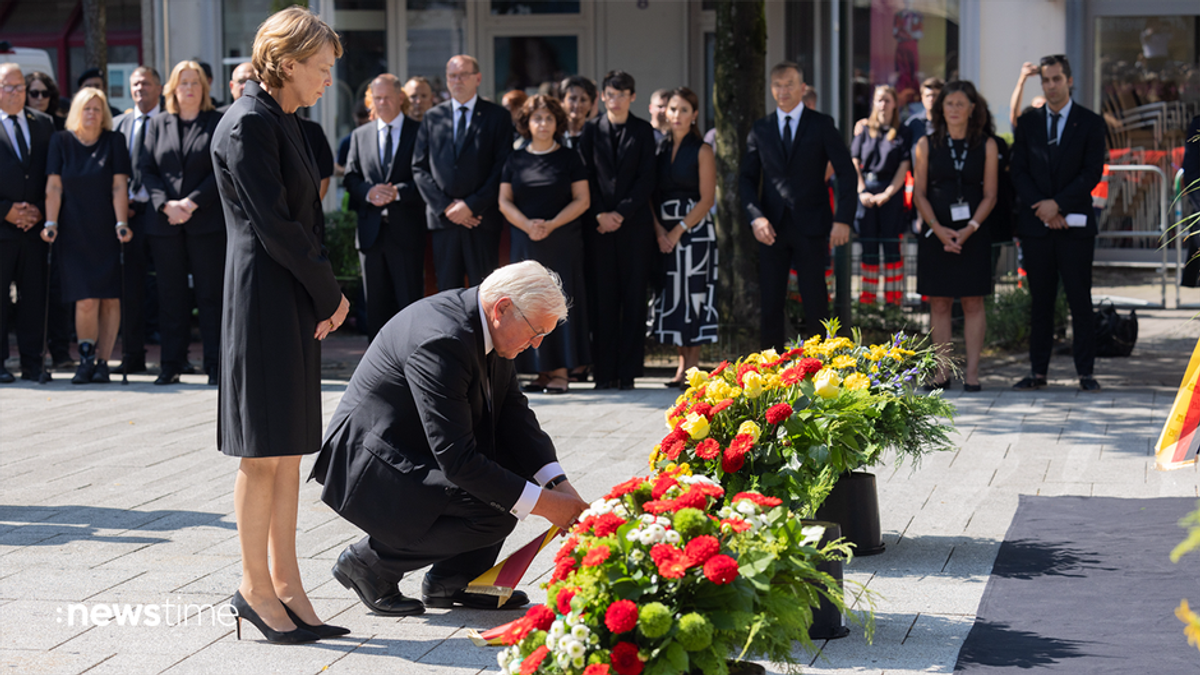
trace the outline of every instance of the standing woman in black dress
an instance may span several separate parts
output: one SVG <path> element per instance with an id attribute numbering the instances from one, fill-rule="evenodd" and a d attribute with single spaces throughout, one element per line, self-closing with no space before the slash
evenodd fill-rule
<path id="1" fill-rule="evenodd" d="M 128 180 L 132 172 L 129 154 L 122 135 L 112 130 L 112 117 L 105 95 L 99 89 L 84 87 L 73 98 L 65 129 L 51 136 L 47 160 L 46 217 L 42 239 L 54 243 L 62 224 L 62 240 L 55 255 L 61 256 L 63 302 L 75 304 L 75 323 L 79 346 L 80 364 L 72 380 L 74 384 L 107 383 L 111 380 L 107 361 L 111 354 L 120 324 L 121 268 L 121 245 L 132 240 L 132 231 L 128 225 Z"/>
<path id="2" fill-rule="evenodd" d="M 163 366 L 155 385 L 178 384 L 180 373 L 188 369 L 188 346 L 190 341 L 192 303 L 188 290 L 188 273 L 192 275 L 203 346 L 203 366 L 210 385 L 217 385 L 220 348 L 221 306 L 226 244 L 225 221 L 216 186 L 210 144 L 221 115 L 213 108 L 205 75 L 197 61 L 182 61 L 174 67 L 163 91 L 167 114 L 156 115 L 147 123 L 144 149 L 139 157 L 143 185 L 147 188 L 155 214 L 147 223 L 148 246 L 156 267 Z"/>
<path id="3" fill-rule="evenodd" d="M 335 31 L 306 9 L 294 7 L 273 14 L 258 29 L 251 58 L 261 83 L 251 81 L 218 124 L 211 149 L 228 235 L 221 340 L 218 445 L 223 453 L 241 458 L 234 494 L 243 576 L 232 602 L 239 618 L 249 620 L 272 642 L 304 642 L 349 631 L 321 624 L 304 590 L 296 557 L 295 540 L 301 455 L 317 452 L 321 444 L 320 341 L 344 322 L 349 308 L 322 244 L 324 224 L 319 194 L 320 180 L 313 153 L 294 112 L 317 102 L 331 82 L 331 70 L 343 50 Z"/>
<path id="4" fill-rule="evenodd" d="M 932 134 L 918 141 L 915 152 L 914 201 L 925 223 L 918 249 L 918 293 L 930 297 L 932 340 L 945 354 L 951 350 L 951 314 L 954 297 L 960 298 L 964 315 L 964 335 L 966 351 L 964 391 L 979 391 L 978 364 L 986 330 L 983 296 L 992 292 L 992 264 L 990 238 L 986 232 L 976 236 L 997 202 L 998 150 L 995 141 L 987 135 L 988 115 L 987 104 L 969 81 L 952 81 L 943 88 L 931 111 Z M 928 389 L 946 389 L 950 384 L 948 370 L 944 366 L 936 382 L 927 385 Z"/>
<path id="5" fill-rule="evenodd" d="M 499 192 L 499 208 L 512 226 L 512 261 L 534 260 L 553 270 L 562 280 L 564 292 L 571 302 L 566 323 L 544 338 L 541 345 L 521 353 L 516 360 L 518 372 L 539 374 L 536 380 L 522 388 L 527 392 L 566 393 L 569 387 L 568 370 L 591 362 L 587 319 L 582 225 L 579 218 L 589 209 L 590 195 L 586 169 L 579 153 L 560 144 L 558 139 L 567 128 L 567 115 L 559 101 L 547 95 L 538 94 L 526 100 L 517 116 L 517 130 L 529 143 L 512 153 L 503 168 Z"/>
<path id="6" fill-rule="evenodd" d="M 676 345 L 679 359 L 675 376 L 666 386 L 686 387 L 686 370 L 698 366 L 702 344 L 717 342 L 718 317 L 715 298 L 718 263 L 716 232 L 710 213 L 715 200 L 716 170 L 714 151 L 703 140 L 696 126 L 699 104 L 697 95 L 685 86 L 672 91 L 668 99 L 666 115 L 670 130 L 659 146 L 657 187 L 653 197 L 658 246 L 663 255 L 664 279 L 655 303 L 653 333 L 660 343 Z"/>

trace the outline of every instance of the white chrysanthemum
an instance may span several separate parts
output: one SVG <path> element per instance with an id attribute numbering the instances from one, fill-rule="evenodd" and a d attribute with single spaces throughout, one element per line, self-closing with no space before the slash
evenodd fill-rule
<path id="1" fill-rule="evenodd" d="M 586 665 L 586 660 L 583 655 L 578 657 L 572 658 L 571 663 L 572 667 L 578 670 L 582 670 Z"/>
<path id="2" fill-rule="evenodd" d="M 657 519 L 655 515 L 647 513 L 642 515 L 639 519 L 643 524 L 649 525 L 655 523 Z"/>
<path id="3" fill-rule="evenodd" d="M 670 530 L 665 533 L 665 539 L 666 543 L 673 544 L 678 544 L 681 542 L 682 538 L 678 531 Z"/>
<path id="4" fill-rule="evenodd" d="M 511 660 L 511 655 L 508 649 L 505 649 L 498 652 L 497 659 L 499 667 L 503 670 L 506 670 L 508 664 Z"/>
<path id="5" fill-rule="evenodd" d="M 548 636 L 558 638 L 563 636 L 566 632 L 566 628 L 564 620 L 558 619 L 553 622 L 551 627 L 548 632 Z"/>
<path id="6" fill-rule="evenodd" d="M 655 520 L 656 524 L 665 528 L 669 528 L 671 526 L 672 522 L 671 518 L 664 516 L 659 515 Z"/>
<path id="7" fill-rule="evenodd" d="M 667 530 L 662 525 L 657 524 L 657 523 L 648 527 L 644 536 L 644 538 L 648 540 L 647 543 L 657 543 L 663 540 Z"/>
<path id="8" fill-rule="evenodd" d="M 554 636 L 548 634 L 545 641 L 545 644 L 550 651 L 555 651 L 558 646 L 559 641 L 559 637 Z"/>
<path id="9" fill-rule="evenodd" d="M 589 628 L 584 624 L 579 624 L 572 627 L 571 632 L 571 637 L 580 641 L 585 641 L 590 634 Z"/>
<path id="10" fill-rule="evenodd" d="M 635 564 L 639 564 L 645 559 L 645 554 L 642 550 L 638 549 L 633 549 L 630 553 L 628 557 L 630 561 Z"/>
<path id="11" fill-rule="evenodd" d="M 757 507 L 750 499 L 743 499 L 736 504 L 736 510 L 741 514 L 745 516 L 754 516 L 757 512 Z"/>
<path id="12" fill-rule="evenodd" d="M 584 617 L 580 614 L 573 613 L 567 617 L 567 621 L 568 625 L 573 626 L 581 624 L 584 622 Z"/>
<path id="13" fill-rule="evenodd" d="M 818 544 L 826 529 L 822 526 L 804 526 L 801 531 L 803 536 L 800 546 L 812 546 Z"/>
<path id="14" fill-rule="evenodd" d="M 572 641 L 568 646 L 566 652 L 572 659 L 577 658 L 581 658 L 585 655 L 586 651 L 584 644 L 578 641 Z"/>
<path id="15" fill-rule="evenodd" d="M 558 653 L 555 657 L 555 661 L 561 670 L 566 670 L 570 662 L 570 658 L 567 654 L 563 653 Z"/>

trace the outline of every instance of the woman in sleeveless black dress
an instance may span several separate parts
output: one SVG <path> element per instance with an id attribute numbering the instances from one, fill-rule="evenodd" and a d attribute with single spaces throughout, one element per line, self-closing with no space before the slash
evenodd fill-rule
<path id="1" fill-rule="evenodd" d="M 987 132 L 987 104 L 968 80 L 947 83 L 936 101 L 932 113 L 933 134 L 919 141 L 915 153 L 914 201 L 925 223 L 919 240 L 918 293 L 930 297 L 932 340 L 947 356 L 951 349 L 951 314 L 954 297 L 960 298 L 964 315 L 964 336 L 966 351 L 964 391 L 979 391 L 978 365 L 986 328 L 983 297 L 992 291 L 990 236 L 979 231 L 997 201 L 998 148 Z M 948 369 L 943 367 L 936 382 L 927 385 L 928 390 L 949 387 Z"/>
<path id="2" fill-rule="evenodd" d="M 516 358 L 518 372 L 538 374 L 538 378 L 524 387 L 524 391 L 560 394 L 568 392 L 568 370 L 591 362 L 587 320 L 582 225 L 579 218 L 588 209 L 590 198 L 586 169 L 579 153 L 557 142 L 567 127 L 567 114 L 557 99 L 541 94 L 528 98 L 517 115 L 517 130 L 528 143 L 510 155 L 502 171 L 499 196 L 499 208 L 512 225 L 512 261 L 534 260 L 553 270 L 561 279 L 564 292 L 571 301 L 567 321 L 546 337 L 538 347 L 525 350 Z"/>
<path id="3" fill-rule="evenodd" d="M 701 344 L 717 342 L 718 319 L 715 298 L 718 258 L 716 232 L 709 212 L 715 200 L 716 169 L 713 149 L 703 141 L 695 125 L 698 114 L 698 97 L 688 88 L 680 88 L 671 93 L 667 106 L 667 118 L 672 130 L 659 146 L 657 184 L 654 199 L 657 238 L 663 257 L 663 282 L 655 301 L 653 333 L 659 342 L 676 346 L 679 354 L 677 373 L 667 386 L 684 386 L 686 370 L 699 364 Z"/>

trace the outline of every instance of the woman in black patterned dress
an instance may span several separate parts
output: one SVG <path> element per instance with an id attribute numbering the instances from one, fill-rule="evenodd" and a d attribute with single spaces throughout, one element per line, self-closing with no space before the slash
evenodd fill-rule
<path id="1" fill-rule="evenodd" d="M 713 149 L 704 142 L 696 127 L 699 103 L 696 94 L 682 87 L 672 92 L 668 101 L 667 118 L 672 132 L 662 141 L 658 154 L 658 180 L 654 200 L 656 219 L 655 226 L 659 247 L 663 254 L 663 283 L 656 300 L 653 333 L 660 343 L 676 345 L 679 357 L 675 378 L 666 386 L 686 386 L 685 372 L 698 365 L 702 344 L 717 342 L 716 282 L 718 265 L 716 231 L 709 212 L 715 200 L 716 169 Z"/>

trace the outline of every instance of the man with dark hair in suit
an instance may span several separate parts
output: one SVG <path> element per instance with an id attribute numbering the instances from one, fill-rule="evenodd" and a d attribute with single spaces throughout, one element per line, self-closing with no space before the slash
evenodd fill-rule
<path id="1" fill-rule="evenodd" d="M 801 99 L 806 90 L 800 66 L 785 61 L 773 67 L 770 73 L 771 93 L 778 106 L 777 111 L 755 122 L 749 135 L 740 173 L 740 195 L 760 246 L 761 346 L 782 350 L 785 344 L 784 305 L 790 269 L 796 270 L 805 319 L 804 337 L 821 331 L 820 322 L 829 316 L 827 291 L 824 278 L 830 245 L 839 246 L 848 243 L 855 210 L 857 177 L 850 154 L 831 117 L 805 107 Z M 832 213 L 824 174 L 831 163 L 840 189 L 836 213 Z"/>
<path id="2" fill-rule="evenodd" d="M 434 265 L 439 290 L 462 288 L 464 275 L 470 285 L 477 285 L 499 264 L 499 241 L 504 219 L 497 206 L 501 171 L 512 149 L 513 128 L 511 115 L 503 107 L 482 99 L 476 94 L 483 78 L 477 61 L 469 55 L 457 55 L 448 60 L 446 76 L 451 99 L 427 111 L 418 134 L 413 154 L 413 174 L 426 207 L 427 226 L 431 231 Z"/>
<path id="3" fill-rule="evenodd" d="M 55 132 L 53 120 L 47 115 L 26 106 L 26 83 L 19 66 L 14 63 L 2 63 L 0 67 L 0 158 L 0 236 L 0 288 L 5 296 L 0 311 L 0 383 L 12 383 L 16 380 L 3 364 L 9 353 L 8 298 L 9 285 L 16 281 L 18 292 L 16 317 L 21 379 L 37 381 L 42 371 L 43 326 L 47 295 L 47 245 L 40 237 L 44 214 L 47 155 L 51 135 Z"/>
<path id="4" fill-rule="evenodd" d="M 512 358 L 529 347 L 536 347 L 568 314 L 559 277 L 533 260 L 500 267 L 477 288 L 450 290 L 414 303 L 388 322 L 372 341 L 335 412 L 311 476 L 324 485 L 322 500 L 368 535 L 341 553 L 332 575 L 376 613 L 399 616 L 423 613 L 425 606 L 497 609 L 497 597 L 468 592 L 467 584 L 494 564 L 502 544 L 519 520 L 533 513 L 566 529 L 587 506 L 567 480 L 549 437 L 541 429 L 518 385 Z M 405 574 L 432 564 L 422 584 L 422 601 L 402 596 L 396 584 Z M 528 602 L 526 594 L 518 590 L 500 608 L 515 608 Z"/>
<path id="5" fill-rule="evenodd" d="M 1060 278 L 1071 311 L 1073 331 L 1073 353 L 1080 391 L 1097 392 L 1102 388 L 1094 378 L 1095 340 L 1091 290 L 1092 270 L 1097 224 L 1090 193 L 1101 178 L 1106 155 L 1105 126 L 1100 116 L 1071 100 L 1072 81 L 1070 64 L 1062 54 L 1041 58 L 1039 69 L 1046 105 L 1022 114 L 1016 126 L 1010 171 L 1021 207 L 1017 229 L 1032 300 L 1030 346 L 1031 375 L 1014 384 L 1015 389 L 1024 391 L 1045 388 L 1053 341 L 1054 308 Z"/>
<path id="6" fill-rule="evenodd" d="M 163 85 L 158 72 L 150 66 L 140 66 L 132 72 L 129 79 L 130 91 L 136 105 L 132 110 L 114 117 L 113 128 L 125 136 L 132 163 L 133 174 L 129 182 L 129 225 L 133 232 L 133 240 L 125 248 L 125 296 L 121 301 L 122 325 L 122 363 L 113 373 L 137 373 L 146 371 L 144 339 L 146 330 L 146 297 L 156 298 L 156 293 L 146 294 L 147 250 L 147 231 L 150 219 L 155 216 L 149 193 L 142 184 L 139 158 L 145 149 L 145 134 L 148 121 L 163 111 L 161 97 Z"/>
<path id="7" fill-rule="evenodd" d="M 413 179 L 412 156 L 419 125 L 405 114 L 409 104 L 401 82 L 394 74 L 384 74 L 374 78 L 369 89 L 376 120 L 352 132 L 344 182 L 352 200 L 358 205 L 357 245 L 360 252 L 367 307 L 367 336 L 372 339 L 389 319 L 401 310 L 424 296 L 425 206 Z"/>
<path id="8" fill-rule="evenodd" d="M 643 374 L 649 268 L 656 250 L 651 198 L 656 182 L 656 149 L 653 126 L 629 112 L 636 97 L 634 77 L 622 71 L 610 71 L 602 81 L 601 95 L 606 111 L 585 125 L 579 148 L 588 169 L 591 194 L 591 211 L 596 223 L 584 226 L 585 260 L 590 301 L 595 389 L 634 389 L 634 379 Z"/>

